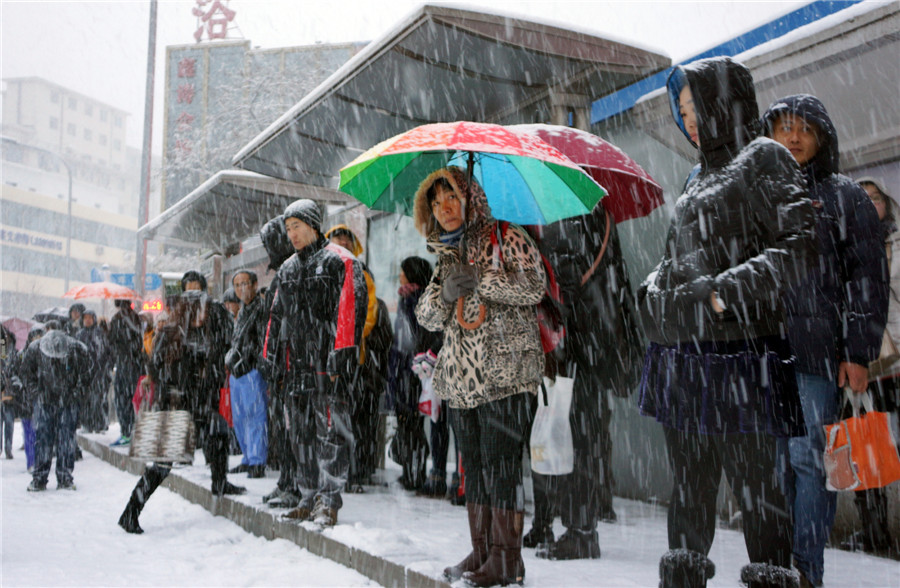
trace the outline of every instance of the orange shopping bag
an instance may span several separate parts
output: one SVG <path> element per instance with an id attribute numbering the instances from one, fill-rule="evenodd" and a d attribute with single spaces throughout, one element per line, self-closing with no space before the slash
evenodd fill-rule
<path id="1" fill-rule="evenodd" d="M 858 395 L 847 389 L 847 400 L 853 408 L 853 416 L 834 424 L 825 426 L 826 444 L 824 459 L 826 474 L 826 486 L 830 491 L 861 490 L 884 487 L 900 479 L 900 457 L 898 453 L 897 438 L 891 427 L 890 414 L 873 410 L 872 399 L 868 392 Z M 860 412 L 860 403 L 864 410 Z"/>

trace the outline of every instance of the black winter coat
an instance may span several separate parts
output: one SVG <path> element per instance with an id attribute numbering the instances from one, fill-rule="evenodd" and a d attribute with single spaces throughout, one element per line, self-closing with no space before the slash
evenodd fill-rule
<path id="1" fill-rule="evenodd" d="M 436 356 L 442 345 L 442 333 L 429 331 L 419 324 L 415 315 L 415 309 L 424 291 L 421 287 L 399 298 L 394 324 L 394 338 L 390 351 L 388 372 L 389 392 L 388 405 L 398 413 L 409 412 L 416 413 L 421 392 L 421 380 L 412 370 L 412 362 L 417 354 L 432 350 Z"/>
<path id="2" fill-rule="evenodd" d="M 52 330 L 39 339 L 31 343 L 24 351 L 20 371 L 20 377 L 26 389 L 26 401 L 31 407 L 37 401 L 47 404 L 60 406 L 77 405 L 84 397 L 92 379 L 91 362 L 87 346 L 59 330 Z"/>
<path id="3" fill-rule="evenodd" d="M 184 395 L 182 408 L 190 410 L 194 419 L 205 421 L 218 414 L 220 390 L 226 383 L 225 356 L 230 344 L 233 325 L 230 313 L 218 302 L 208 301 L 207 317 L 202 326 L 166 324 L 155 337 L 149 365 L 152 379 L 157 383 L 160 407 L 165 410 L 179 407 L 173 404 L 172 388 L 177 389 Z"/>
<path id="4" fill-rule="evenodd" d="M 818 263 L 811 266 L 809 275 L 785 294 L 789 340 L 797 357 L 799 370 L 836 380 L 839 362 L 847 361 L 865 366 L 879 355 L 887 314 L 889 288 L 885 251 L 877 213 L 865 191 L 851 179 L 838 173 L 839 156 L 837 132 L 824 106 L 815 96 L 795 95 L 775 101 L 762 118 L 764 128 L 770 135 L 776 118 L 785 113 L 796 114 L 819 128 L 819 147 L 816 154 L 803 168 L 816 215 L 816 231 L 820 256 Z"/>
<path id="5" fill-rule="evenodd" d="M 367 313 L 368 295 L 362 264 L 341 247 L 328 245 L 323 237 L 314 242 L 284 262 L 277 274 L 278 286 L 274 295 L 263 353 L 264 373 L 270 385 L 283 380 L 287 393 L 296 394 L 326 389 L 327 376 L 335 375 L 352 379 L 359 367 L 359 347 Z"/>
<path id="6" fill-rule="evenodd" d="M 618 234 L 613 219 L 599 203 L 591 214 L 567 219 L 543 227 L 537 236 L 539 247 L 553 269 L 562 294 L 566 334 L 563 340 L 568 374 L 573 375 L 573 368 L 592 378 L 592 384 L 603 390 L 614 390 L 618 394 L 625 394 L 636 386 L 644 347 L 637 323 L 633 295 L 622 254 Z M 605 253 L 591 276 L 582 284 L 583 279 L 603 247 L 604 238 L 607 234 L 607 220 L 610 224 Z"/>
<path id="7" fill-rule="evenodd" d="M 231 347 L 226 356 L 226 365 L 234 377 L 239 378 L 256 369 L 265 339 L 266 324 L 268 318 L 265 297 L 257 295 L 249 304 L 243 304 L 234 322 L 234 326 Z"/>
<path id="8" fill-rule="evenodd" d="M 2 349 L 0 349 L 0 394 L 4 399 L 4 410 L 10 409 L 21 418 L 30 418 L 32 411 L 24 406 L 24 388 L 19 377 L 19 368 L 20 358 L 16 349 L 14 337 L 5 335 L 2 341 Z M 3 327 L 4 335 L 8 334 L 7 330 Z"/>
<path id="9" fill-rule="evenodd" d="M 684 83 L 690 83 L 697 115 L 702 168 L 676 203 L 662 260 L 637 291 L 638 305 L 644 330 L 651 342 L 669 345 L 692 341 L 737 341 L 784 333 L 784 311 L 781 298 L 784 288 L 807 274 L 808 262 L 815 254 L 814 213 L 800 169 L 788 150 L 768 138 L 757 138 L 759 122 L 753 81 L 747 69 L 726 58 L 702 60 L 675 70 L 669 80 L 673 111 L 680 127 L 684 130 L 676 100 Z M 715 290 L 727 307 L 721 315 L 713 311 L 710 298 Z M 717 96 L 724 84 L 728 89 L 725 97 Z"/>
<path id="10" fill-rule="evenodd" d="M 123 308 L 111 319 L 109 338 L 110 351 L 116 366 L 117 370 L 128 371 L 141 371 L 143 358 L 143 336 L 144 328 L 139 316 L 130 308 Z"/>
<path id="11" fill-rule="evenodd" d="M 108 340 L 106 335 L 102 329 L 95 325 L 90 327 L 82 327 L 74 337 L 81 342 L 87 347 L 92 363 L 92 371 L 97 377 L 107 376 L 112 367 L 112 362 Z"/>

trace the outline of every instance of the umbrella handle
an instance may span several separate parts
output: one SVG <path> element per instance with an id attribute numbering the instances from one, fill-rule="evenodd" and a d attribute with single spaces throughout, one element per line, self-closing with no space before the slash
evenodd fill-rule
<path id="1" fill-rule="evenodd" d="M 483 304 L 479 304 L 479 316 L 475 321 L 469 322 L 465 321 L 463 315 L 464 297 L 459 297 L 457 301 L 456 318 L 460 326 L 467 330 L 473 330 L 478 327 L 484 322 L 486 314 L 486 309 Z"/>

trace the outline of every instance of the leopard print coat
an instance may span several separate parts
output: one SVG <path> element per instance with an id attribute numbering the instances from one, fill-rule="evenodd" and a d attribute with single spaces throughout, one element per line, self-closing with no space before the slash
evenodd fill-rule
<path id="1" fill-rule="evenodd" d="M 544 370 L 544 362 L 536 316 L 536 305 L 543 297 L 545 275 L 537 246 L 520 226 L 510 225 L 502 237 L 502 255 L 496 255 L 490 235 L 498 229 L 482 189 L 474 182 L 465 212 L 466 228 L 462 243 L 465 250 L 464 259 L 478 268 L 479 283 L 476 291 L 465 299 L 463 315 L 466 322 L 477 320 L 480 305 L 485 305 L 485 321 L 473 330 L 462 329 L 456 319 L 456 303 L 448 304 L 441 297 L 441 281 L 460 259 L 460 248 L 443 244 L 439 240 L 440 231 L 427 202 L 427 190 L 439 176 L 446 177 L 458 194 L 468 194 L 464 171 L 453 167 L 435 171 L 420 186 L 415 199 L 415 218 L 417 229 L 427 238 L 429 251 L 439 256 L 434 273 L 416 308 L 416 318 L 427 330 L 444 332 L 444 343 L 434 368 L 434 388 L 437 396 L 448 401 L 452 408 L 469 409 L 519 393 L 536 393 Z"/>

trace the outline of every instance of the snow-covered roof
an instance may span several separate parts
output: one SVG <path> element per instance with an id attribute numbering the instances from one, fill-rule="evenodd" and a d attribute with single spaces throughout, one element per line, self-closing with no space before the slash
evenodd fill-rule
<path id="1" fill-rule="evenodd" d="M 243 241 L 257 233 L 263 224 L 282 213 L 287 204 L 299 198 L 307 198 L 326 203 L 346 203 L 352 199 L 348 196 L 330 189 L 302 185 L 249 171 L 232 169 L 219 171 L 189 194 L 138 230 L 139 235 L 145 239 L 194 248 L 207 248 L 221 252 L 228 246 Z"/>
<path id="2" fill-rule="evenodd" d="M 527 103 L 548 95 L 551 89 L 570 92 L 573 85 L 594 94 L 608 92 L 671 64 L 665 55 L 589 33 L 520 17 L 443 5 L 419 7 L 359 53 L 248 144 L 234 157 L 235 166 L 308 184 L 336 187 L 340 168 L 374 144 L 420 124 L 458 120 L 492 121 Z"/>

